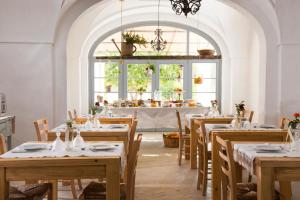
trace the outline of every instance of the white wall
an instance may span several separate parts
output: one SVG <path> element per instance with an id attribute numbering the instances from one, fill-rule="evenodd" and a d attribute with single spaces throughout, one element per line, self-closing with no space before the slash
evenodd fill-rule
<path id="1" fill-rule="evenodd" d="M 41 117 L 46 117 L 56 124 L 62 122 L 66 116 L 67 107 L 66 46 L 67 37 L 71 26 L 78 16 L 100 0 L 86 0 L 82 1 L 74 0 L 64 9 L 60 8 L 61 0 L 54 1 L 50 0 L 28 0 L 24 1 L 14 0 L 0 0 L 0 91 L 7 93 L 9 112 L 17 115 L 17 134 L 15 138 L 15 144 L 26 140 L 34 139 L 34 132 L 32 121 Z M 262 102 L 261 98 L 265 98 L 264 102 L 258 105 L 265 107 L 263 115 L 267 122 L 276 122 L 280 115 L 288 115 L 300 108 L 300 94 L 298 88 L 299 61 L 300 41 L 299 12 L 300 2 L 295 0 L 277 0 L 274 5 L 268 0 L 218 0 L 218 2 L 224 2 L 234 8 L 241 6 L 254 16 L 262 27 L 266 37 L 266 67 L 264 82 L 260 82 L 258 86 L 265 85 L 264 95 L 259 95 L 259 102 Z M 215 29 L 208 31 L 217 39 L 217 34 L 213 35 L 213 30 L 219 34 L 223 31 L 224 37 L 230 35 L 230 31 L 225 34 L 225 29 L 221 26 L 222 16 L 218 19 L 207 16 L 201 20 L 218 24 Z M 244 61 L 238 57 L 234 62 L 230 59 L 230 53 L 224 61 L 226 65 L 232 63 L 237 70 L 240 64 L 244 66 Z M 231 72 L 225 78 L 227 82 L 233 80 Z M 246 62 L 254 67 L 257 62 L 252 58 L 252 62 Z M 233 93 L 232 88 L 227 88 L 226 93 Z M 248 36 L 248 42 L 254 39 Z M 211 12 L 211 16 L 219 13 Z M 142 1 L 147 4 L 152 1 Z M 248 68 L 254 71 L 258 68 Z M 254 91 L 257 86 L 250 88 Z M 258 99 L 251 99 L 255 103 Z M 107 3 L 112 0 L 103 0 Z M 234 25 L 231 30 L 237 29 Z M 250 52 L 255 52 L 253 47 Z M 87 25 L 96 26 L 91 23 Z M 183 17 L 177 20 L 184 20 Z M 253 77 L 249 78 L 254 82 Z M 229 45 L 224 42 L 224 46 Z M 257 43 L 253 43 L 254 48 Z M 100 10 L 99 14 L 104 12 Z M 203 7 L 205 11 L 205 3 Z M 251 53 L 247 55 L 255 55 Z M 232 98 L 229 102 L 233 102 Z"/>

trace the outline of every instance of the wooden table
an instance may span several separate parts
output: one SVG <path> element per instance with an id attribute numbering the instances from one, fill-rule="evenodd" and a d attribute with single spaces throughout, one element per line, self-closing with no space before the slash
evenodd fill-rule
<path id="1" fill-rule="evenodd" d="M 131 126 L 133 118 L 133 116 L 131 115 L 126 116 L 128 117 L 100 117 L 96 118 L 99 119 L 100 123 L 103 124 L 126 124 L 130 126 Z M 80 116 L 75 119 L 76 123 L 80 124 L 84 124 L 88 119 L 88 117 L 84 116 Z"/>
<path id="2" fill-rule="evenodd" d="M 57 180 L 83 179 L 106 178 L 107 184 L 107 200 L 120 200 L 120 165 L 121 159 L 117 156 L 115 157 L 78 157 L 66 158 L 68 157 L 60 158 L 40 158 L 22 159 L 18 158 L 10 159 L 0 159 L 0 200 L 8 200 L 9 181 L 38 180 L 53 180 L 53 200 L 57 200 Z"/>
<path id="3" fill-rule="evenodd" d="M 300 181 L 300 158 L 288 158 L 284 157 L 280 158 L 269 158 L 257 157 L 255 160 L 256 173 L 257 187 L 257 200 L 273 200 L 274 190 L 274 180 L 278 180 L 280 184 L 280 192 L 282 196 L 283 194 L 283 199 L 291 199 L 292 194 L 291 189 L 291 181 Z"/>
<path id="4" fill-rule="evenodd" d="M 186 117 L 185 130 L 186 134 L 190 134 L 190 168 L 192 169 L 196 169 L 197 167 L 197 140 L 198 136 L 196 131 L 199 127 L 199 123 L 196 122 L 199 121 L 204 120 L 207 122 L 205 123 L 214 124 L 230 124 L 233 119 L 233 117 L 191 117 L 189 121 Z"/>
<path id="5" fill-rule="evenodd" d="M 221 189 L 220 191 L 221 186 L 220 173 L 218 169 L 219 168 L 218 159 L 218 153 L 215 147 L 216 147 L 216 137 L 218 136 L 225 140 L 228 140 L 234 142 L 285 142 L 287 137 L 287 130 L 275 130 L 269 129 L 271 130 L 259 130 L 255 131 L 253 130 L 249 131 L 247 130 L 225 131 L 227 130 L 219 131 L 211 131 L 212 149 L 212 196 L 213 200 L 221 200 Z M 241 179 L 241 170 L 237 170 L 240 172 L 237 175 L 237 176 L 240 182 Z M 238 164 L 236 168 L 241 169 Z M 270 187 L 270 185 L 267 185 L 263 187 Z"/>

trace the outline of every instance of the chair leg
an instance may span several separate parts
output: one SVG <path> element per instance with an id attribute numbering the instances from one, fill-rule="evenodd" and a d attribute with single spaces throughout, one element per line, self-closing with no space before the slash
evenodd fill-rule
<path id="1" fill-rule="evenodd" d="M 71 185 L 70 183 L 71 188 L 72 196 L 73 194 L 73 199 L 77 199 L 77 197 L 75 185 L 75 181 L 73 180 L 71 180 Z"/>
<path id="2" fill-rule="evenodd" d="M 79 188 L 81 191 L 83 189 L 81 179 L 77 179 Z"/>
<path id="3" fill-rule="evenodd" d="M 183 140 L 179 139 L 179 145 L 178 160 L 178 165 L 181 166 L 182 157 L 183 145 Z"/>
<path id="4" fill-rule="evenodd" d="M 200 155 L 201 151 L 200 153 L 200 148 L 198 148 L 198 166 L 197 171 L 198 169 L 197 182 L 197 190 L 200 190 L 201 174 L 200 166 L 201 162 L 201 153 Z"/>
<path id="5" fill-rule="evenodd" d="M 249 184 L 252 180 L 252 175 L 250 173 L 248 176 L 248 182 Z"/>

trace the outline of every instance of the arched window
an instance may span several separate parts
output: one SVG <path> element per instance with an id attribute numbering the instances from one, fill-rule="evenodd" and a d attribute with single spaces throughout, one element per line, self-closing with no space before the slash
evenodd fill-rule
<path id="1" fill-rule="evenodd" d="M 216 99 L 220 100 L 221 96 L 220 92 L 221 74 L 221 60 L 218 56 L 214 59 L 197 59 L 199 49 L 214 49 L 216 55 L 220 55 L 220 51 L 214 42 L 208 36 L 197 31 L 169 26 L 162 26 L 163 37 L 168 43 L 166 49 L 160 52 L 154 51 L 149 43 L 146 47 L 137 46 L 137 50 L 134 56 L 149 56 L 149 59 L 142 59 L 134 58 L 121 60 L 115 57 L 120 55 L 116 47 L 112 41 L 113 38 L 119 47 L 121 46 L 121 31 L 116 31 L 95 45 L 91 60 L 90 73 L 90 103 L 93 104 L 98 96 L 102 96 L 110 102 L 120 99 L 150 99 L 154 97 L 155 91 L 159 91 L 162 100 L 174 99 L 178 99 L 179 97 L 175 90 L 179 88 L 183 90 L 183 94 L 180 98 L 193 99 L 205 106 L 210 106 L 210 101 Z M 125 29 L 142 35 L 149 41 L 154 40 L 154 34 L 155 26 L 138 26 Z M 149 65 L 153 66 L 155 69 L 152 76 L 147 76 L 146 69 Z M 196 84 L 194 78 L 199 76 L 203 79 L 202 84 Z M 153 59 L 153 56 L 159 56 L 159 59 Z M 185 59 L 184 56 L 190 56 Z"/>

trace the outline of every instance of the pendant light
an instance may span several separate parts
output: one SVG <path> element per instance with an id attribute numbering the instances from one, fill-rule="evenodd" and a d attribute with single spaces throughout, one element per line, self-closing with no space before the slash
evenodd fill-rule
<path id="1" fill-rule="evenodd" d="M 151 45 L 154 50 L 160 52 L 158 51 L 162 51 L 166 48 L 167 42 L 167 41 L 162 38 L 162 35 L 163 33 L 160 27 L 160 0 L 158 0 L 158 26 L 156 30 L 155 31 L 155 35 L 156 35 L 155 39 L 151 41 Z"/>

